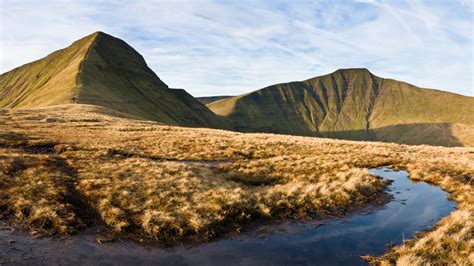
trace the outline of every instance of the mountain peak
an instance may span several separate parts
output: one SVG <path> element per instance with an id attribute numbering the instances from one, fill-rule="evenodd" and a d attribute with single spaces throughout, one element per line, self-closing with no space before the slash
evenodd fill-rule
<path id="1" fill-rule="evenodd" d="M 44 58 L 12 70 L 0 75 L 0 108 L 31 108 L 45 106 L 65 104 L 88 104 L 101 106 L 146 119 L 174 125 L 222 128 L 228 128 L 226 122 L 218 117 L 184 91 L 171 91 L 147 65 L 143 57 L 132 47 L 122 40 L 101 31 L 97 31 L 76 41 L 68 47 L 52 53 Z"/>
<path id="2" fill-rule="evenodd" d="M 93 36 L 97 39 L 106 39 L 118 41 L 122 42 L 126 44 L 126 42 L 114 36 L 104 32 L 100 31 L 97 31 L 92 34 L 88 36 Z"/>
<path id="3" fill-rule="evenodd" d="M 110 37 L 110 35 L 102 31 L 97 31 L 91 34 L 92 35 L 96 35 L 94 36 L 103 35 L 109 35 Z"/>
<path id="4" fill-rule="evenodd" d="M 106 33 L 102 31 L 97 31 L 95 32 L 83 37 L 80 39 L 76 41 L 70 46 L 67 49 L 74 45 L 75 44 L 81 44 L 87 46 L 87 47 L 97 45 L 99 42 L 101 45 L 105 45 L 108 46 L 114 43 L 122 46 L 127 47 L 127 49 L 134 49 L 124 41 L 112 35 Z"/>
<path id="5" fill-rule="evenodd" d="M 86 60 L 92 60 L 97 57 L 91 56 L 96 53 L 103 59 L 100 63 L 107 63 L 110 65 L 120 66 L 129 70 L 138 69 L 145 69 L 149 72 L 153 72 L 147 66 L 146 62 L 142 55 L 137 52 L 134 48 L 124 41 L 106 33 L 98 31 L 88 36 L 93 36 L 93 40 Z"/>
<path id="6" fill-rule="evenodd" d="M 281 83 L 242 95 L 218 100 L 206 105 L 217 114 L 225 117 L 234 123 L 238 131 L 251 132 L 259 132 L 339 138 L 355 140 L 372 140 L 414 144 L 423 144 L 453 146 L 474 144 L 474 140 L 458 129 L 452 130 L 451 125 L 462 124 L 466 133 L 473 124 L 474 99 L 439 91 L 422 89 L 406 83 L 382 78 L 374 75 L 366 68 L 348 68 L 299 82 Z"/>
<path id="7" fill-rule="evenodd" d="M 95 38 L 100 36 L 103 37 L 110 37 L 115 38 L 115 37 L 109 34 L 102 31 L 96 31 L 92 33 L 82 38 L 82 39 L 87 38 L 91 38 L 91 37 Z"/>
<path id="8" fill-rule="evenodd" d="M 333 73 L 356 73 L 373 74 L 368 70 L 370 69 L 364 68 L 342 68 L 337 70 Z"/>

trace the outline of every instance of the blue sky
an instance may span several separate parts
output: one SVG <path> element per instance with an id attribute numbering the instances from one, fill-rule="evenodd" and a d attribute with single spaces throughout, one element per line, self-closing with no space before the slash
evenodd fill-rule
<path id="1" fill-rule="evenodd" d="M 195 96 L 237 94 L 248 92 L 276 83 L 301 80 L 328 73 L 340 68 L 365 67 L 378 76 L 406 81 L 421 87 L 434 88 L 474 96 L 474 85 L 473 0 L 385 1 L 381 0 L 307 1 L 254 1 L 246 0 L 198 1 L 13 1 L 1 0 L 0 72 L 4 72 L 22 64 L 38 59 L 53 51 L 67 46 L 73 41 L 91 33 L 100 30 L 125 40 L 142 54 L 149 65 L 165 83 L 174 88 L 183 88 Z"/>

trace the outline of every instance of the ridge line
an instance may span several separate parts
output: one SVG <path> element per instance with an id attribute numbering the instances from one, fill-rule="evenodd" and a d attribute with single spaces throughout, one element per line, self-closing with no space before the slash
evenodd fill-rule
<path id="1" fill-rule="evenodd" d="M 91 41 L 89 46 L 84 54 L 84 56 L 79 64 L 78 71 L 76 76 L 75 85 L 73 91 L 71 100 L 73 104 L 75 104 L 79 97 L 80 87 L 79 89 L 80 83 L 80 81 L 79 81 L 82 69 L 83 64 L 86 59 L 89 55 L 90 52 L 92 48 L 96 43 L 96 41 L 101 33 L 102 32 L 98 31 L 93 34 L 94 35 Z"/>

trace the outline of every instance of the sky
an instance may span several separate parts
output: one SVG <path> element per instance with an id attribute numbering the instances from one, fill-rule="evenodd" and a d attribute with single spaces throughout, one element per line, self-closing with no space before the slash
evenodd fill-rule
<path id="1" fill-rule="evenodd" d="M 0 73 L 5 72 L 67 46 L 77 39 L 97 31 L 102 31 L 124 40 L 142 54 L 152 70 L 171 88 L 183 88 L 195 96 L 222 95 L 237 95 L 278 83 L 301 80 L 329 73 L 341 68 L 364 67 L 376 75 L 408 82 L 420 87 L 433 88 L 470 96 L 474 96 L 474 28 L 474 0 L 385 0 L 348 0 L 308 1 L 251 0 L 126 1 L 17 1 L 0 0 Z"/>

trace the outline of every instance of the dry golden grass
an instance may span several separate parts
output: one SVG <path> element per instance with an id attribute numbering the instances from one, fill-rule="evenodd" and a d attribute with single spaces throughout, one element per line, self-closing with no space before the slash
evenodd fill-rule
<path id="1" fill-rule="evenodd" d="M 374 264 L 396 263 L 433 264 L 444 263 L 469 264 L 473 257 L 473 214 L 474 201 L 472 178 L 474 174 L 474 149 L 400 145 L 383 143 L 357 142 L 266 134 L 246 134 L 207 129 L 195 129 L 165 126 L 156 123 L 108 116 L 106 109 L 83 105 L 76 105 L 30 110 L 0 110 L 0 207 L 4 218 L 19 222 L 32 229 L 50 233 L 70 234 L 83 227 L 101 223 L 118 233 L 140 238 L 156 239 L 161 243 L 181 241 L 186 239 L 205 240 L 233 230 L 238 231 L 243 224 L 256 218 L 280 218 L 313 214 L 326 215 L 339 215 L 347 210 L 371 201 L 383 193 L 385 182 L 367 173 L 367 168 L 385 165 L 407 169 L 412 178 L 426 181 L 442 186 L 458 204 L 458 210 L 441 221 L 434 230 L 391 250 L 383 257 L 370 259 Z"/>

